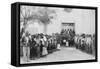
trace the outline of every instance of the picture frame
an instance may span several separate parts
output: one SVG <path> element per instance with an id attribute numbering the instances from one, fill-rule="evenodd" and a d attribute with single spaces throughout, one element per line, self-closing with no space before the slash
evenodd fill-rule
<path id="1" fill-rule="evenodd" d="M 48 65 L 61 64 L 65 64 L 78 63 L 82 63 L 86 62 L 84 63 L 91 62 L 97 62 L 98 60 L 98 55 L 97 57 L 98 52 L 97 54 L 98 49 L 97 44 L 98 40 L 97 42 L 98 38 L 97 32 L 98 28 L 97 30 L 98 22 L 97 24 L 98 17 L 97 19 L 98 13 L 98 9 L 97 7 L 87 6 L 81 6 L 67 5 L 50 4 L 35 3 L 29 3 L 25 2 L 27 3 L 23 2 L 14 2 L 16 3 L 12 3 L 11 6 L 11 65 L 18 67 L 25 66 L 33 66 L 44 65 Z M 20 48 L 21 50 L 20 46 L 21 42 L 20 44 L 20 34 L 21 36 L 20 31 L 20 23 L 21 19 L 20 21 L 21 15 L 20 10 L 21 12 L 21 6 L 33 6 L 38 7 L 36 6 L 43 7 L 48 7 L 59 8 L 57 9 L 62 8 L 71 8 L 66 10 L 68 11 L 66 12 L 70 12 L 72 10 L 69 10 L 74 8 L 75 9 L 84 9 L 82 10 L 86 9 L 90 10 L 94 10 L 94 15 L 95 19 L 94 20 L 95 24 L 94 22 L 95 26 L 95 30 L 94 28 L 95 34 L 94 32 L 95 36 L 95 54 L 94 58 L 95 57 L 94 59 L 80 60 L 73 60 L 65 61 L 67 60 L 63 61 L 58 61 L 60 60 L 51 62 L 33 63 L 22 63 L 21 65 L 20 61 L 21 63 L 20 52 L 21 52 Z M 65 23 L 66 25 L 71 26 L 69 25 L 73 26 L 74 25 L 72 21 L 72 24 L 69 23 L 67 24 L 64 22 L 62 23 L 65 27 Z"/>

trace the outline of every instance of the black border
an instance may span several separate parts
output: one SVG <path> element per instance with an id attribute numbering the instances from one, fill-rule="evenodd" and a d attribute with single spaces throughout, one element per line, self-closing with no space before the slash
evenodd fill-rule
<path id="1" fill-rule="evenodd" d="M 18 56 L 16 60 L 18 60 L 18 64 L 16 61 L 17 65 L 15 65 L 19 67 L 20 66 L 30 66 L 43 65 L 47 65 L 60 64 L 64 64 L 73 63 L 77 63 L 90 62 L 97 62 L 98 60 L 97 56 L 98 58 L 97 53 L 98 49 L 97 51 L 97 44 L 98 40 L 97 37 L 98 39 L 97 34 L 97 29 L 98 31 L 97 27 L 97 23 L 98 17 L 97 19 L 98 11 L 97 13 L 98 9 L 97 7 L 83 6 L 79 6 L 65 5 L 61 5 L 53 4 L 49 4 L 35 3 L 31 3 L 19 2 L 14 3 L 18 6 L 15 8 L 17 8 L 16 12 L 17 10 L 17 15 L 19 15 L 15 18 L 18 18 L 17 25 L 16 23 L 17 27 L 15 28 L 19 30 L 15 33 L 18 33 L 18 41 L 17 39 L 18 43 L 17 49 L 18 47 L 17 51 L 18 55 L 16 54 Z M 20 36 L 20 7 L 21 5 L 32 6 L 38 6 L 51 7 L 65 8 L 67 7 L 68 8 L 84 9 L 88 9 L 95 10 L 95 41 L 96 39 L 95 43 L 96 47 L 95 45 L 95 59 L 91 60 L 80 60 L 76 61 L 78 60 L 74 61 L 66 61 L 54 62 L 50 62 L 36 63 L 32 63 L 24 64 L 20 64 L 20 40 L 19 42 Z"/>

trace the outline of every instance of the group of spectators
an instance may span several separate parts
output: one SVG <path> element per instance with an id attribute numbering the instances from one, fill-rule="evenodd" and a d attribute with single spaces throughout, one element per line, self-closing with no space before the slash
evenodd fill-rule
<path id="1" fill-rule="evenodd" d="M 62 45 L 70 47 L 74 47 L 80 50 L 90 54 L 95 55 L 95 34 L 83 34 L 85 33 L 81 34 L 75 34 L 74 30 L 70 29 L 65 30 L 67 29 L 63 29 L 61 32 L 61 37 L 62 35 L 61 40 L 62 38 L 61 43 Z"/>
<path id="2" fill-rule="evenodd" d="M 32 35 L 27 32 L 23 34 L 21 40 L 20 38 L 20 42 L 21 46 L 20 44 L 21 49 L 20 47 L 21 52 L 21 56 L 23 57 L 25 61 L 28 61 L 40 58 L 40 57 L 44 57 L 44 56 L 48 55 L 48 54 L 58 50 L 60 50 L 60 45 L 58 40 L 57 42 L 57 38 L 56 40 L 55 36 L 47 35 L 41 34 L 43 33 L 39 34 L 36 34 Z"/>
<path id="3" fill-rule="evenodd" d="M 61 49 L 60 46 L 72 47 L 76 47 L 78 49 L 87 53 L 95 55 L 95 35 L 86 35 L 88 34 L 76 35 L 74 31 L 75 30 L 71 30 L 70 29 L 66 30 L 62 30 L 61 33 L 57 33 L 50 35 L 42 34 L 44 33 L 36 34 L 32 35 L 27 32 L 25 34 L 24 32 L 20 39 L 20 53 L 21 57 L 23 57 L 25 61 L 28 61 L 40 58 L 41 57 L 47 56 L 49 54 L 55 52 L 53 51 L 57 51 Z"/>
<path id="4" fill-rule="evenodd" d="M 75 42 L 75 46 L 76 48 L 81 50 L 85 52 L 90 54 L 95 55 L 95 35 L 83 34 L 81 35 L 76 35 L 74 38 Z"/>

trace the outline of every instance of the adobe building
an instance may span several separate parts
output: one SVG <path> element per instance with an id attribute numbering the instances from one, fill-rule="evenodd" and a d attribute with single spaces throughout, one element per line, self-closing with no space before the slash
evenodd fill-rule
<path id="1" fill-rule="evenodd" d="M 49 23 L 46 28 L 47 30 L 46 29 L 46 34 L 59 33 L 60 33 L 62 29 L 74 29 L 76 34 L 83 34 L 81 33 L 90 34 L 94 34 L 95 32 L 95 10 L 85 9 L 72 9 L 69 11 L 65 11 L 61 8 L 52 8 L 50 9 L 55 9 L 56 13 L 56 18 L 55 18 L 51 20 L 52 22 L 53 23 Z M 37 20 L 33 21 L 32 19 L 30 22 L 29 20 L 29 25 L 27 27 L 26 31 L 28 31 L 32 34 L 39 33 L 45 33 L 44 30 L 44 25 L 39 23 L 39 21 Z"/>

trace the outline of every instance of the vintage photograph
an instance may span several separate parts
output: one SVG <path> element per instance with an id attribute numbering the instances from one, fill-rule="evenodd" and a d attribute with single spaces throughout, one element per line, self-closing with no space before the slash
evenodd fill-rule
<path id="1" fill-rule="evenodd" d="M 53 7 L 39 6 L 35 6 L 21 5 L 20 8 L 20 64 L 37 63 L 51 62 L 68 61 L 88 60 L 90 60 L 96 59 L 95 56 L 95 19 L 95 14 L 96 14 L 94 9 L 87 9 L 73 8 L 65 7 L 67 8 L 57 7 Z"/>

